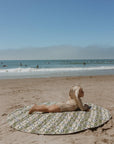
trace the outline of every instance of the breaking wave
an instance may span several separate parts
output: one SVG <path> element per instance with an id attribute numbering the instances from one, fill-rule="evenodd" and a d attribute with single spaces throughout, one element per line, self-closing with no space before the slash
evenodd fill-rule
<path id="1" fill-rule="evenodd" d="M 0 69 L 0 73 L 8 73 L 6 72 L 11 73 L 24 73 L 39 72 L 63 72 L 78 71 L 84 71 L 99 70 L 113 70 L 114 68 L 114 66 L 101 66 L 97 67 L 82 67 L 84 68 L 80 67 L 66 68 L 38 68 L 40 69 L 34 68 L 19 68 L 21 67 L 17 68 L 5 69 Z"/>

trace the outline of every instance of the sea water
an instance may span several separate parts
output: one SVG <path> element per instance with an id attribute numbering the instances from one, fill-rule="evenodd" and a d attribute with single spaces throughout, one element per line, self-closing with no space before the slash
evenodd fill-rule
<path id="1" fill-rule="evenodd" d="M 93 60 L 88 59 L 84 60 L 0 60 L 0 79 L 25 78 L 29 78 L 48 77 L 54 77 L 71 76 L 81 76 L 104 75 L 114 75 L 114 59 L 103 59 L 99 60 L 95 59 Z"/>

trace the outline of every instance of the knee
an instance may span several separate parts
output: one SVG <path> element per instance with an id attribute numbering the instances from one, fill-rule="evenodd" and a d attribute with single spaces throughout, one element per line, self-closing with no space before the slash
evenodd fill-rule
<path id="1" fill-rule="evenodd" d="M 48 108 L 48 112 L 54 112 L 56 110 L 53 108 Z"/>
<path id="2" fill-rule="evenodd" d="M 60 108 L 58 106 L 54 105 L 49 107 L 48 108 L 48 112 L 60 112 Z"/>

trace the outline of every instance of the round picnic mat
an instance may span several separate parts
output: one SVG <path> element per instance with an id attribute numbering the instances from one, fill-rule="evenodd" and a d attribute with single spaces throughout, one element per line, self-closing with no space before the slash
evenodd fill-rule
<path id="1" fill-rule="evenodd" d="M 108 121 L 111 117 L 111 116 L 108 110 L 102 107 L 92 104 L 87 104 L 92 107 L 91 108 L 89 112 L 81 111 L 64 112 L 52 113 L 48 113 L 34 112 L 32 115 L 28 114 L 29 110 L 32 106 L 26 106 L 19 109 L 16 109 L 15 111 L 8 115 L 7 119 L 10 126 L 15 129 L 20 131 L 38 134 L 64 134 L 75 133 L 86 129 L 99 127 L 100 126 Z M 48 105 L 52 104 L 56 104 L 54 102 L 52 103 L 42 103 Z"/>

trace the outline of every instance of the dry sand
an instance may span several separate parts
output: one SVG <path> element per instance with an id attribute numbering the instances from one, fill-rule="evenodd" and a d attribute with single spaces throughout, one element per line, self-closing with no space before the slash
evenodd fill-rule
<path id="1" fill-rule="evenodd" d="M 91 144 L 114 144 L 114 89 L 114 76 L 89 76 L 87 77 L 72 77 L 52 78 L 48 78 L 26 79 L 22 79 L 4 80 L 0 80 L 0 144 L 86 144 L 84 143 Z M 102 106 L 106 108 L 111 112 L 112 118 L 110 121 L 103 126 L 93 130 L 87 130 L 79 133 L 66 135 L 39 135 L 27 133 L 20 132 L 10 128 L 6 121 L 7 117 L 8 114 L 14 110 L 21 107 L 26 105 L 30 105 L 34 103 L 39 103 L 49 101 L 64 101 L 67 99 L 69 90 L 72 85 L 74 85 L 75 84 L 79 84 L 83 87 L 85 94 L 84 100 L 83 101 L 96 104 Z"/>

